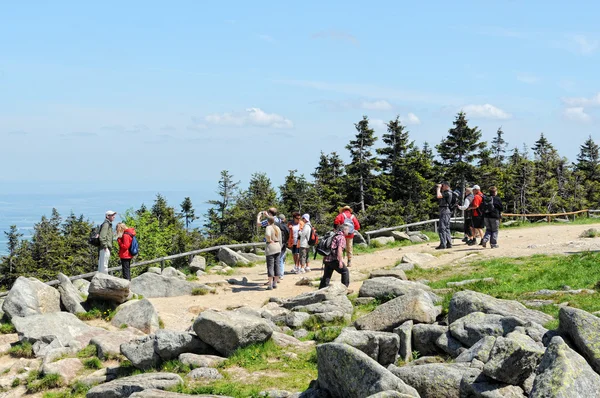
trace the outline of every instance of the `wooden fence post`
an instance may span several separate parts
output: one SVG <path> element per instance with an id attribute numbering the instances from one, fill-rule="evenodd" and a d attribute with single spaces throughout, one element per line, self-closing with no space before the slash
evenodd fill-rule
<path id="1" fill-rule="evenodd" d="M 165 260 L 161 260 L 161 274 L 164 269 L 165 265 Z"/>

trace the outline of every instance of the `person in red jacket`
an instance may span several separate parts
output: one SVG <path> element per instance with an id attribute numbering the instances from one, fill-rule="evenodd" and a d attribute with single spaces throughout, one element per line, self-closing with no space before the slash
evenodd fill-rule
<path id="1" fill-rule="evenodd" d="M 348 232 L 345 236 L 346 241 L 346 245 L 347 267 L 351 267 L 351 261 L 353 253 L 353 246 L 354 232 L 360 230 L 360 224 L 358 220 L 354 214 L 350 206 L 345 206 L 339 209 L 339 213 L 336 217 L 334 221 L 334 225 L 336 228 L 343 224 L 348 226 Z"/>
<path id="2" fill-rule="evenodd" d="M 129 249 L 131 246 L 132 240 L 136 233 L 134 228 L 129 228 L 123 223 L 119 223 L 116 228 L 117 236 L 117 240 L 119 247 L 119 257 L 121 262 L 122 270 L 122 274 L 124 279 L 131 280 L 130 269 L 131 260 L 133 257 L 129 251 Z"/>

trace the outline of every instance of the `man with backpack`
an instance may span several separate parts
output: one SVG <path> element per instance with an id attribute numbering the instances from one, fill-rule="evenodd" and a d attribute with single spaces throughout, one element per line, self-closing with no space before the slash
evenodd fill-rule
<path id="1" fill-rule="evenodd" d="M 451 215 L 457 203 L 457 199 L 456 194 L 451 191 L 449 183 L 444 181 L 436 185 L 436 196 L 439 202 L 439 218 L 438 233 L 440 240 L 440 245 L 434 249 L 439 250 L 452 248 L 452 239 L 450 229 L 450 225 Z"/>
<path id="2" fill-rule="evenodd" d="M 354 236 L 356 231 L 360 230 L 360 224 L 358 220 L 354 214 L 351 207 L 347 205 L 339 209 L 339 213 L 336 217 L 334 221 L 334 228 L 337 229 L 340 225 L 344 225 L 348 226 L 347 233 L 345 236 L 346 241 L 346 245 L 347 267 L 351 267 L 351 262 L 353 255 L 353 242 Z"/>
<path id="3" fill-rule="evenodd" d="M 347 288 L 349 285 L 349 271 L 343 260 L 343 253 L 347 240 L 345 237 L 349 234 L 349 225 L 342 223 L 336 226 L 337 229 L 331 241 L 331 245 L 328 249 L 328 254 L 326 254 L 323 260 L 324 266 L 324 273 L 320 282 L 319 289 L 329 286 L 330 280 L 333 273 L 335 271 L 341 274 L 341 281 Z M 347 295 L 351 293 L 351 291 L 347 291 Z"/>
<path id="4" fill-rule="evenodd" d="M 108 274 L 108 266 L 114 238 L 114 232 L 112 227 L 112 223 L 117 213 L 117 212 L 110 210 L 105 212 L 105 220 L 101 225 L 99 231 L 99 249 L 98 272 Z"/>
<path id="5" fill-rule="evenodd" d="M 464 237 L 462 241 L 466 243 L 473 239 L 472 216 L 472 211 L 467 209 L 471 206 L 470 205 L 474 198 L 471 187 L 466 187 L 464 196 L 463 205 L 457 207 L 460 211 L 465 211 L 464 216 Z"/>
<path id="6" fill-rule="evenodd" d="M 483 212 L 480 208 L 483 202 L 483 195 L 479 185 L 474 185 L 472 188 L 473 196 L 474 196 L 470 206 L 469 205 L 469 210 L 472 210 L 473 238 L 466 244 L 470 246 L 477 244 L 477 237 L 483 239 L 483 235 L 484 221 Z"/>
<path id="7" fill-rule="evenodd" d="M 497 242 L 499 226 L 502 210 L 503 212 L 503 205 L 500 199 L 497 195 L 497 188 L 493 185 L 490 189 L 490 195 L 484 196 L 483 203 L 481 207 L 483 211 L 484 223 L 486 230 L 480 245 L 485 248 L 488 241 L 490 241 L 490 248 L 498 248 Z"/>
<path id="8" fill-rule="evenodd" d="M 285 260 L 287 253 L 287 244 L 289 237 L 289 230 L 287 226 L 285 214 L 279 214 L 279 222 L 276 221 L 275 224 L 280 229 L 281 233 L 281 237 L 282 247 L 279 259 L 279 270 L 280 268 L 279 277 L 280 282 L 283 279 L 285 270 Z"/>

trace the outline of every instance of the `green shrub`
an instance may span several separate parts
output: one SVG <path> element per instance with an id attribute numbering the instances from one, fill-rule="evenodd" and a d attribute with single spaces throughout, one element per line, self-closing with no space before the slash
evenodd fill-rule
<path id="1" fill-rule="evenodd" d="M 25 358 L 34 358 L 33 348 L 31 342 L 26 341 L 15 344 L 9 349 L 9 354 L 14 357 Z"/>
<path id="2" fill-rule="evenodd" d="M 88 358 L 93 357 L 97 355 L 97 348 L 94 344 L 90 344 L 84 348 L 77 353 L 77 357 L 82 358 Z"/>
<path id="3" fill-rule="evenodd" d="M 191 370 L 190 366 L 186 364 L 184 364 L 178 360 L 171 360 L 169 361 L 163 362 L 161 366 L 161 371 L 171 373 L 189 373 Z"/>
<path id="4" fill-rule="evenodd" d="M 199 295 L 205 295 L 211 292 L 211 290 L 202 287 L 192 288 L 192 295 L 196 296 Z"/>
<path id="5" fill-rule="evenodd" d="M 7 323 L 0 323 L 0 334 L 9 334 L 16 333 L 16 330 L 13 324 L 9 322 Z"/>
<path id="6" fill-rule="evenodd" d="M 88 369 L 101 369 L 102 367 L 102 363 L 98 357 L 91 357 L 93 358 L 85 359 L 83 362 L 84 367 Z"/>
<path id="7" fill-rule="evenodd" d="M 27 386 L 27 393 L 35 393 L 44 390 L 61 387 L 63 385 L 63 381 L 59 374 L 48 374 L 40 378 L 33 379 L 28 381 Z M 40 375 L 38 372 L 38 377 Z"/>

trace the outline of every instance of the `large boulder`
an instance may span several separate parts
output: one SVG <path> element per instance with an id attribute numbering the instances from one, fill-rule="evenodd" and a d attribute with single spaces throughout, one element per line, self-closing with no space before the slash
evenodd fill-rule
<path id="1" fill-rule="evenodd" d="M 334 341 L 334 343 L 347 344 L 358 349 L 363 352 L 383 366 L 387 366 L 391 364 L 395 363 L 399 346 L 399 336 L 394 333 L 369 331 L 359 331 L 346 328 L 342 332 Z"/>
<path id="2" fill-rule="evenodd" d="M 141 300 L 135 300 L 127 302 L 117 307 L 117 311 L 111 322 L 112 325 L 119 327 L 126 325 L 137 329 L 147 334 L 153 333 L 159 329 L 158 313 L 150 301 L 145 298 Z"/>
<path id="3" fill-rule="evenodd" d="M 112 276 L 110 275 L 98 272 L 94 276 L 89 287 L 89 293 L 88 300 L 103 300 L 112 301 L 120 304 L 126 301 L 130 293 L 130 281 Z"/>
<path id="4" fill-rule="evenodd" d="M 354 310 L 352 304 L 346 295 L 347 288 L 343 285 L 339 283 L 332 283 L 328 287 L 314 291 L 301 294 L 283 301 L 282 306 L 295 312 L 311 314 L 321 322 L 329 322 L 341 319 L 345 319 L 349 321 L 350 317 Z"/>
<path id="5" fill-rule="evenodd" d="M 261 256 L 253 253 L 249 253 L 241 252 L 237 254 L 239 254 L 246 259 L 252 263 L 265 262 L 266 260 L 265 255 Z"/>
<path id="6" fill-rule="evenodd" d="M 441 363 L 439 364 L 427 364 L 423 365 L 398 367 L 394 365 L 389 365 L 388 370 L 407 384 L 416 389 L 422 398 L 459 397 L 461 381 L 465 375 L 474 374 L 479 374 L 480 370 L 472 368 L 464 364 L 449 364 Z"/>
<path id="7" fill-rule="evenodd" d="M 196 395 L 197 394 L 192 395 L 179 393 L 154 389 L 147 389 L 142 391 L 134 393 L 128 397 L 133 398 L 184 398 L 188 397 L 193 398 L 232 398 L 232 397 L 221 395 L 206 395 L 208 394 Z"/>
<path id="8" fill-rule="evenodd" d="M 318 383 L 320 388 L 328 390 L 333 398 L 361 398 L 384 391 L 393 390 L 415 397 L 419 397 L 418 391 L 407 385 L 385 368 L 360 350 L 345 344 L 327 343 L 317 346 Z"/>
<path id="9" fill-rule="evenodd" d="M 156 372 L 158 373 L 146 373 L 117 379 L 107 383 L 99 385 L 90 389 L 86 395 L 86 398 L 121 398 L 128 397 L 137 392 L 149 389 L 158 389 L 163 390 L 173 388 L 183 383 L 183 379 L 179 375 L 170 373 Z"/>
<path id="10" fill-rule="evenodd" d="M 495 343 L 496 337 L 492 336 L 485 336 L 465 351 L 460 354 L 455 360 L 457 362 L 471 362 L 475 360 L 481 361 L 482 363 L 486 363 L 489 359 L 491 351 Z"/>
<path id="11" fill-rule="evenodd" d="M 436 345 L 436 341 L 447 332 L 448 326 L 424 324 L 415 324 L 412 329 L 412 350 L 419 352 L 420 356 L 433 356 L 445 353 Z"/>
<path id="12" fill-rule="evenodd" d="M 55 336 L 63 346 L 71 345 L 76 340 L 84 346 L 88 344 L 89 340 L 96 335 L 108 333 L 105 329 L 91 327 L 77 318 L 74 314 L 63 312 L 53 313 L 35 315 L 23 318 L 21 317 L 14 317 L 12 321 L 21 341 L 28 341 L 33 343 L 48 336 Z"/>
<path id="13" fill-rule="evenodd" d="M 205 271 L 206 269 L 206 259 L 203 257 L 199 255 L 194 255 L 189 265 L 190 272 L 195 273 L 200 270 L 201 271 Z"/>
<path id="14" fill-rule="evenodd" d="M 41 370 L 44 375 L 55 374 L 59 375 L 66 384 L 70 384 L 77 376 L 80 371 L 84 368 L 83 364 L 80 359 L 76 358 L 65 358 L 55 362 L 47 363 L 43 364 Z"/>
<path id="15" fill-rule="evenodd" d="M 483 373 L 489 377 L 508 384 L 519 385 L 523 383 L 535 370 L 545 351 L 528 336 L 520 333 L 513 333 L 508 337 L 498 337 L 490 354 L 490 358 L 483 368 Z"/>
<path id="16" fill-rule="evenodd" d="M 560 398 L 585 397 L 600 397 L 600 376 L 590 366 L 583 357 L 569 347 L 560 336 L 555 336 L 552 339 L 538 367 L 532 390 L 528 397 L 535 398 L 549 397 Z"/>
<path id="17" fill-rule="evenodd" d="M 428 253 L 423 253 L 416 252 L 412 253 L 406 253 L 402 258 L 401 263 L 409 263 L 420 266 L 428 263 L 432 261 L 436 260 L 436 257 Z"/>
<path id="18" fill-rule="evenodd" d="M 213 347 L 220 353 L 226 356 L 230 356 L 235 350 L 256 343 L 261 343 L 267 341 L 273 333 L 271 328 L 265 319 L 250 316 L 230 311 L 226 312 L 217 312 L 208 310 L 201 313 L 195 321 L 193 325 L 193 329 L 199 338 L 207 344 Z"/>
<path id="19" fill-rule="evenodd" d="M 79 291 L 87 298 L 89 294 L 89 287 L 91 283 L 87 280 L 83 279 L 76 279 L 72 281 L 73 286 Z"/>
<path id="20" fill-rule="evenodd" d="M 373 244 L 381 246 L 384 246 L 388 244 L 396 242 L 395 241 L 395 239 L 393 237 L 381 236 L 380 237 L 372 238 L 370 242 Z"/>
<path id="21" fill-rule="evenodd" d="M 428 291 L 434 301 L 437 301 L 437 296 L 431 292 L 431 288 L 421 283 L 399 279 L 395 277 L 388 276 L 386 277 L 381 277 L 365 280 L 359 290 L 359 297 L 373 297 L 382 300 L 387 300 L 404 295 L 415 290 L 421 290 Z"/>
<path id="22" fill-rule="evenodd" d="M 412 358 L 412 334 L 413 322 L 414 321 L 410 320 L 405 322 L 401 325 L 394 329 L 393 332 L 399 336 L 399 347 L 398 354 L 401 359 L 405 362 L 409 362 Z"/>
<path id="23" fill-rule="evenodd" d="M 360 330 L 393 331 L 396 327 L 409 320 L 420 323 L 433 323 L 441 312 L 441 307 L 436 306 L 433 302 L 429 293 L 423 290 L 418 289 L 396 298 L 379 306 L 372 312 L 356 320 L 355 323 L 356 328 Z"/>
<path id="24" fill-rule="evenodd" d="M 343 284 L 335 282 L 337 283 L 331 283 L 328 287 L 314 291 L 301 294 L 297 296 L 286 299 L 282 302 L 282 307 L 289 309 L 293 309 L 296 307 L 306 306 L 312 304 L 320 303 L 324 301 L 336 299 L 335 298 L 346 294 L 347 289 Z"/>
<path id="25" fill-rule="evenodd" d="M 486 314 L 479 312 L 473 312 L 461 318 L 450 324 L 449 330 L 453 337 L 458 340 L 467 347 L 470 347 L 483 338 L 487 336 L 506 336 L 508 333 L 513 332 L 516 327 L 525 325 L 527 323 L 519 318 L 509 317 L 493 314 Z"/>
<path id="26" fill-rule="evenodd" d="M 120 345 L 138 339 L 143 334 L 139 330 L 131 328 L 126 328 L 128 329 L 113 332 L 109 332 L 94 337 L 90 340 L 90 344 L 95 345 L 97 349 L 97 356 L 101 359 L 106 359 L 121 354 Z"/>
<path id="27" fill-rule="evenodd" d="M 238 253 L 226 247 L 222 247 L 218 252 L 217 256 L 218 260 L 222 261 L 229 266 L 245 265 L 249 265 L 251 262 L 242 256 Z"/>
<path id="28" fill-rule="evenodd" d="M 2 305 L 2 310 L 8 318 L 19 317 L 28 317 L 33 315 L 60 312 L 60 294 L 56 289 L 49 286 L 34 278 L 26 278 L 21 276 L 17 278 L 5 299 Z"/>
<path id="29" fill-rule="evenodd" d="M 81 313 L 86 312 L 82 305 L 87 297 L 82 294 L 73 284 L 69 278 L 63 274 L 59 272 L 57 276 L 59 282 L 58 289 L 60 296 L 61 302 L 64 308 L 69 312 L 73 314 Z"/>
<path id="30" fill-rule="evenodd" d="M 186 280 L 186 275 L 182 272 L 178 270 L 173 267 L 167 267 L 162 271 L 161 275 L 165 276 L 166 277 L 178 278 L 179 279 Z"/>
<path id="31" fill-rule="evenodd" d="M 179 355 L 178 360 L 182 363 L 195 368 L 202 367 L 216 367 L 228 359 L 223 357 L 212 355 L 202 355 L 190 353 L 183 353 Z"/>
<path id="32" fill-rule="evenodd" d="M 407 279 L 406 275 L 404 271 L 400 269 L 393 269 L 389 270 L 385 269 L 377 269 L 379 270 L 374 270 L 370 272 L 369 279 L 384 277 L 392 277 L 406 281 Z"/>
<path id="33" fill-rule="evenodd" d="M 579 351 L 587 360 L 595 371 L 600 373 L 600 318 L 585 311 L 569 307 L 561 307 L 559 311 L 559 330 L 571 339 Z"/>
<path id="34" fill-rule="evenodd" d="M 214 288 L 201 284 L 190 282 L 177 278 L 160 275 L 153 273 L 147 272 L 131 280 L 131 291 L 146 298 L 167 297 L 173 297 L 178 296 L 191 295 L 194 288 L 202 288 L 208 291 L 214 291 Z"/>
<path id="35" fill-rule="evenodd" d="M 530 321 L 535 322 L 542 325 L 554 319 L 553 317 L 542 312 L 526 308 L 523 304 L 513 300 L 498 299 L 494 297 L 473 291 L 466 290 L 455 293 L 450 301 L 448 317 L 449 324 L 470 313 L 477 312 L 482 312 L 488 314 L 495 314 L 505 316 L 511 316 Z"/>

